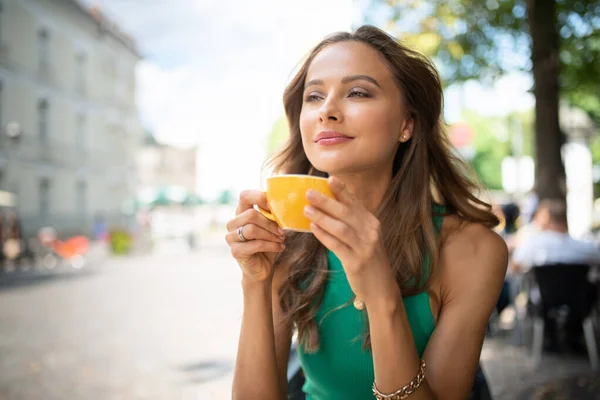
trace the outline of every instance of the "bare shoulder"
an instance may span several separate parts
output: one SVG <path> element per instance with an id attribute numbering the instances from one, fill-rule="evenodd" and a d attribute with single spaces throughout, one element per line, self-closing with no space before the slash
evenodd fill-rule
<path id="1" fill-rule="evenodd" d="M 484 261 L 479 258 L 484 259 L 507 258 L 508 252 L 505 241 L 495 232 L 491 229 L 481 224 L 465 222 L 454 216 L 449 216 L 445 218 L 441 233 L 444 240 L 441 250 L 445 255 L 449 256 L 454 260 L 459 259 L 463 261 Z"/>
<path id="2" fill-rule="evenodd" d="M 494 231 L 481 224 L 465 222 L 454 216 L 447 216 L 441 231 L 443 240 L 440 252 L 440 270 L 442 281 L 446 294 L 456 292 L 468 293 L 472 290 L 488 290 L 492 296 L 495 291 L 489 289 L 500 288 L 504 280 L 508 263 L 508 251 L 505 241 Z"/>

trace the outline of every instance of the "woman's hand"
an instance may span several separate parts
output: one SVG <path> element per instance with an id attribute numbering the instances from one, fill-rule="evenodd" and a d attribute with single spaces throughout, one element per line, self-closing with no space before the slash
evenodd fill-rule
<path id="1" fill-rule="evenodd" d="M 312 190 L 307 191 L 307 198 L 310 204 L 305 210 L 305 215 L 312 221 L 311 230 L 322 244 L 335 253 L 342 263 L 350 285 L 357 298 L 361 300 L 368 306 L 372 302 L 399 291 L 382 239 L 380 221 L 364 207 L 346 188 L 340 180 L 332 177 L 329 181 L 329 185 L 337 200 L 330 198 Z"/>
<path id="2" fill-rule="evenodd" d="M 253 205 L 258 205 L 263 208 L 269 210 L 265 193 L 260 191 L 245 191 L 241 193 L 235 218 L 228 222 L 226 240 L 231 249 L 231 253 L 240 266 L 244 275 L 243 279 L 252 282 L 271 282 L 273 275 L 273 266 L 277 254 L 283 251 L 285 247 L 283 243 L 285 239 L 284 232 L 275 222 L 271 221 L 254 209 Z"/>

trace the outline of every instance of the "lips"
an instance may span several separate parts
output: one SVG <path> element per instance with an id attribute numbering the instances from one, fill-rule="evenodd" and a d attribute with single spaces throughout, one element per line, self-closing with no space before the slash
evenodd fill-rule
<path id="1" fill-rule="evenodd" d="M 315 140 L 316 144 L 323 140 L 327 140 L 330 141 L 335 139 L 340 140 L 342 140 L 347 139 L 345 140 L 353 139 L 352 137 L 339 132 L 331 131 L 322 131 L 316 136 Z"/>

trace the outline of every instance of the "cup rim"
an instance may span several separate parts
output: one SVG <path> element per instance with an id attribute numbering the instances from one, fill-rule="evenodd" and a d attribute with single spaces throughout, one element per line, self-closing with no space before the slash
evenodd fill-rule
<path id="1" fill-rule="evenodd" d="M 279 178 L 295 178 L 308 179 L 312 179 L 329 180 L 327 179 L 329 178 L 316 176 L 299 174 L 284 174 L 280 175 L 276 175 L 272 176 L 266 178 L 267 180 Z"/>

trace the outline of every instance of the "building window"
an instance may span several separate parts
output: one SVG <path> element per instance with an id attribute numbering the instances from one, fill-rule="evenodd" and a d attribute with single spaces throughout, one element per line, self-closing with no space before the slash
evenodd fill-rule
<path id="1" fill-rule="evenodd" d="M 78 114 L 76 124 L 76 148 L 81 151 L 86 150 L 86 116 L 83 114 Z"/>
<path id="2" fill-rule="evenodd" d="M 77 203 L 76 205 L 78 214 L 85 217 L 87 209 L 87 186 L 86 182 L 82 181 L 78 181 L 76 188 L 77 194 L 76 192 Z"/>
<path id="3" fill-rule="evenodd" d="M 45 29 L 40 29 L 38 32 L 38 52 L 39 66 L 40 70 L 46 70 L 49 66 L 49 56 L 50 58 L 49 49 L 49 40 L 50 42 L 49 32 Z"/>
<path id="4" fill-rule="evenodd" d="M 41 217 L 48 217 L 50 210 L 50 180 L 47 178 L 41 178 L 39 182 L 39 212 Z"/>
<path id="5" fill-rule="evenodd" d="M 49 120 L 48 122 L 49 106 L 48 102 L 45 98 L 38 101 L 38 131 L 39 139 L 42 144 L 47 144 L 48 142 L 49 131 L 48 126 Z"/>
<path id="6" fill-rule="evenodd" d="M 87 54 L 80 52 L 76 56 L 76 89 L 81 93 L 85 91 L 86 81 Z"/>

